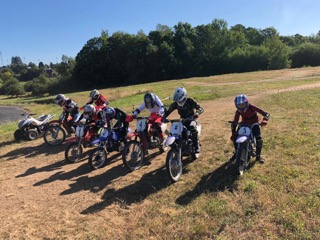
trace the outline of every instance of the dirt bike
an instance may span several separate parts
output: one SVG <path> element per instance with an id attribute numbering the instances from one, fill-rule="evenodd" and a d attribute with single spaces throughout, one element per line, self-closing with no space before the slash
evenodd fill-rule
<path id="1" fill-rule="evenodd" d="M 87 125 L 86 124 L 86 119 L 82 119 L 78 124 L 75 131 L 75 136 L 70 138 L 66 141 L 68 145 L 67 146 L 65 150 L 65 159 L 70 163 L 74 163 L 80 161 L 82 157 L 83 149 L 88 147 L 93 139 L 95 135 L 95 132 L 93 128 Z"/>
<path id="2" fill-rule="evenodd" d="M 45 115 L 43 114 L 36 118 L 31 117 L 35 115 L 36 114 L 21 114 L 22 118 L 19 120 L 18 125 L 18 129 L 14 132 L 14 136 L 15 140 L 21 140 L 25 138 L 28 140 L 34 140 L 38 138 L 41 133 L 42 135 L 47 128 L 48 128 L 50 119 L 52 119 L 54 115 L 49 114 Z"/>
<path id="3" fill-rule="evenodd" d="M 101 130 L 99 138 L 95 140 L 90 144 L 95 145 L 97 145 L 97 147 L 91 150 L 88 162 L 90 167 L 94 170 L 102 167 L 105 166 L 108 160 L 107 156 L 109 152 L 117 151 L 119 152 L 123 150 L 124 146 L 124 140 L 119 138 L 119 134 L 118 129 L 113 129 L 109 127 L 105 126 Z M 129 136 L 131 132 L 131 128 L 128 128 L 128 135 L 126 136 Z"/>
<path id="4" fill-rule="evenodd" d="M 166 151 L 168 147 L 164 145 L 163 141 L 167 138 L 165 136 L 162 141 L 160 140 L 159 133 L 157 128 L 157 124 L 161 124 L 160 127 L 162 132 L 161 134 L 167 135 L 167 124 L 155 121 L 158 119 L 160 119 L 157 113 L 151 113 L 149 117 L 136 117 L 137 120 L 136 125 L 136 129 L 133 133 L 132 139 L 126 143 L 123 153 L 122 158 L 124 165 L 131 171 L 139 169 L 143 165 L 148 149 L 160 148 L 158 150 L 162 153 Z M 130 122 L 133 120 L 133 116 L 128 116 L 126 121 Z"/>
<path id="5" fill-rule="evenodd" d="M 257 125 L 260 125 L 260 123 L 255 123 L 251 125 L 247 124 L 237 123 L 231 122 L 233 121 L 227 121 L 230 123 L 234 126 L 238 125 L 239 127 L 237 133 L 236 143 L 237 145 L 236 158 L 236 162 L 237 172 L 240 176 L 243 175 L 244 171 L 248 168 L 250 161 L 251 158 L 256 156 L 256 140 L 252 132 L 252 128 Z"/>
<path id="6" fill-rule="evenodd" d="M 170 146 L 170 149 L 167 154 L 166 159 L 166 171 L 169 177 L 172 182 L 177 182 L 180 178 L 182 174 L 182 168 L 183 170 L 182 161 L 183 156 L 190 156 L 194 160 L 199 157 L 200 153 L 196 153 L 194 145 L 192 139 L 192 133 L 187 128 L 184 124 L 187 121 L 191 121 L 190 126 L 192 126 L 197 130 L 199 139 L 201 132 L 201 125 L 191 117 L 192 118 L 180 119 L 174 119 L 170 120 L 166 119 L 163 121 L 171 123 L 170 130 L 170 135 L 167 139 L 165 143 L 166 146 Z M 199 148 L 200 146 L 200 142 L 198 142 Z"/>
<path id="7" fill-rule="evenodd" d="M 60 116 L 58 120 L 53 120 L 49 122 L 49 126 L 44 132 L 44 142 L 50 146 L 56 146 L 61 144 L 65 141 L 67 134 L 71 135 L 75 130 L 74 126 L 71 127 L 66 124 L 65 120 L 66 116 L 66 112 L 64 111 L 63 111 Z M 67 121 L 70 122 L 72 121 L 72 117 L 70 116 L 69 115 Z"/>

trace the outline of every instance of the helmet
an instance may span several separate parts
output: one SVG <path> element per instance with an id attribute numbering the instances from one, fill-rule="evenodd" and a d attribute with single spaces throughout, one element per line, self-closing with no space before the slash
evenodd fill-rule
<path id="1" fill-rule="evenodd" d="M 107 119 L 105 120 L 110 120 L 114 118 L 116 114 L 116 113 L 115 109 L 111 107 L 106 107 L 108 108 L 104 108 L 103 111 L 102 116 L 103 114 L 103 118 Z"/>
<path id="2" fill-rule="evenodd" d="M 240 111 L 244 113 L 249 105 L 249 101 L 247 96 L 243 94 L 241 94 L 236 96 L 234 101 L 235 103 L 236 108 Z"/>
<path id="3" fill-rule="evenodd" d="M 91 117 L 95 114 L 96 110 L 97 109 L 93 106 L 95 105 L 90 104 L 86 104 L 84 107 L 84 117 Z"/>
<path id="4" fill-rule="evenodd" d="M 93 100 L 97 100 L 100 96 L 100 92 L 96 89 L 95 89 L 91 91 L 89 95 L 89 97 L 93 99 Z"/>
<path id="5" fill-rule="evenodd" d="M 178 104 L 181 108 L 185 103 L 187 98 L 187 92 L 185 88 L 181 87 L 174 89 L 174 91 L 173 100 L 178 103 Z"/>
<path id="6" fill-rule="evenodd" d="M 54 104 L 56 104 L 60 106 L 64 106 L 63 105 L 67 99 L 64 94 L 58 94 L 55 99 L 54 102 Z"/>
<path id="7" fill-rule="evenodd" d="M 144 97 L 144 102 L 146 107 L 149 108 L 153 108 L 155 105 L 155 95 L 152 93 L 149 92 L 145 94 Z"/>

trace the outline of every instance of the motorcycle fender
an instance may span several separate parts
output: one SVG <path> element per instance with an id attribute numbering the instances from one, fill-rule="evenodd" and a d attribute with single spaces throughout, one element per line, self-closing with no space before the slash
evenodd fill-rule
<path id="1" fill-rule="evenodd" d="M 201 130 L 202 128 L 200 124 L 196 126 L 198 127 L 196 128 L 198 133 L 198 137 L 200 137 L 201 133 Z"/>
<path id="2" fill-rule="evenodd" d="M 77 137 L 70 137 L 72 138 L 68 138 L 66 141 L 66 143 L 75 142 L 77 139 Z"/>
<path id="3" fill-rule="evenodd" d="M 91 144 L 92 145 L 98 144 L 101 140 L 100 139 L 96 139 L 92 141 Z"/>
<path id="4" fill-rule="evenodd" d="M 58 124 L 60 123 L 59 120 L 53 120 L 49 122 L 49 125 Z"/>
<path id="5" fill-rule="evenodd" d="M 134 132 L 129 132 L 126 137 L 127 140 L 131 140 L 135 135 Z"/>
<path id="6" fill-rule="evenodd" d="M 173 136 L 169 136 L 166 140 L 164 145 L 167 146 L 168 146 L 175 142 L 175 137 Z"/>
<path id="7" fill-rule="evenodd" d="M 161 131 L 164 132 L 165 132 L 167 128 L 167 124 L 166 123 L 162 123 L 161 126 Z"/>
<path id="8" fill-rule="evenodd" d="M 248 138 L 247 136 L 242 136 L 236 139 L 236 143 L 241 143 L 245 142 Z"/>

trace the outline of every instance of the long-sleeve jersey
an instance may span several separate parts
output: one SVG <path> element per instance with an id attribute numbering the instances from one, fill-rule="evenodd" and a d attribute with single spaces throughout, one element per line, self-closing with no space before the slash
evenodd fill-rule
<path id="1" fill-rule="evenodd" d="M 234 123 L 239 122 L 240 115 L 241 117 L 241 122 L 245 124 L 252 124 L 257 123 L 259 122 L 259 118 L 257 113 L 259 113 L 264 117 L 263 119 L 267 121 L 269 117 L 269 114 L 256 106 L 251 104 L 250 103 L 245 112 L 237 110 L 236 111 L 234 116 L 234 120 L 232 121 L 236 122 Z"/>
<path id="2" fill-rule="evenodd" d="M 118 108 L 113 108 L 115 109 L 115 113 L 116 113 L 114 118 L 112 119 L 116 120 L 116 122 L 113 126 L 113 128 L 118 128 L 123 127 L 127 128 L 129 125 L 129 123 L 125 121 L 127 116 L 127 114 L 122 110 Z M 111 124 L 110 121 L 108 121 L 108 126 L 110 126 L 109 124 Z"/>
<path id="3" fill-rule="evenodd" d="M 94 101 L 91 97 L 87 103 L 88 104 L 92 104 L 94 102 L 96 106 L 106 106 L 110 103 L 109 102 L 104 96 L 100 94 L 99 98 L 95 101 Z"/>
<path id="4" fill-rule="evenodd" d="M 165 109 L 164 110 L 164 106 L 162 102 L 157 95 L 154 94 L 155 100 L 155 104 L 153 108 L 147 108 L 150 113 L 152 113 L 156 112 L 161 115 L 163 114 Z M 146 108 L 145 103 L 144 101 L 134 112 L 134 113 L 132 114 L 137 115 Z"/>
<path id="5" fill-rule="evenodd" d="M 76 103 L 71 99 L 67 99 L 65 102 L 64 106 L 62 107 L 64 107 L 64 111 L 65 111 L 71 114 L 72 115 L 79 113 L 79 109 L 77 105 L 77 103 Z"/>
<path id="6" fill-rule="evenodd" d="M 169 116 L 173 111 L 177 109 L 179 114 L 181 118 L 187 118 L 194 115 L 196 113 L 200 114 L 204 112 L 204 109 L 192 98 L 187 98 L 186 102 L 185 103 L 182 107 L 178 105 L 178 103 L 177 102 L 173 102 L 169 107 L 167 111 L 166 110 L 163 117 L 165 118 Z"/>

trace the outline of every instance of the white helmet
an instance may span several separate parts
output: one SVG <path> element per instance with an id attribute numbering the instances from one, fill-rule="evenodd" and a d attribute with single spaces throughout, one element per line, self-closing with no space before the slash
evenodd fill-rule
<path id="1" fill-rule="evenodd" d="M 97 100 L 99 98 L 100 94 L 100 92 L 96 89 L 95 89 L 91 91 L 89 95 L 90 98 L 94 100 Z"/>
<path id="2" fill-rule="evenodd" d="M 90 104 L 86 104 L 84 107 L 84 113 L 83 113 L 85 118 L 90 117 L 91 117 L 95 114 L 96 110 L 97 109 L 93 106 L 95 105 Z"/>
<path id="3" fill-rule="evenodd" d="M 187 92 L 185 88 L 181 87 L 174 89 L 174 91 L 173 100 L 178 103 L 178 104 L 181 108 L 185 103 L 187 99 Z"/>
<path id="4" fill-rule="evenodd" d="M 56 104 L 60 106 L 62 106 L 65 102 L 67 99 L 64 94 L 58 94 L 55 99 L 54 102 L 54 104 Z"/>

